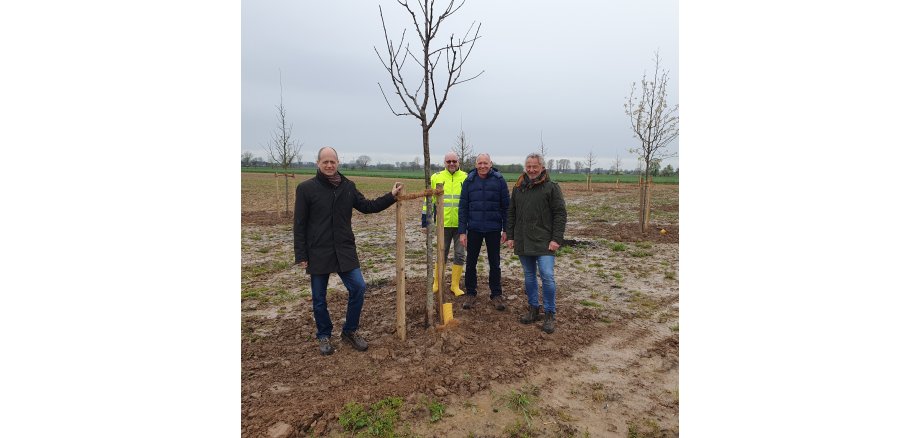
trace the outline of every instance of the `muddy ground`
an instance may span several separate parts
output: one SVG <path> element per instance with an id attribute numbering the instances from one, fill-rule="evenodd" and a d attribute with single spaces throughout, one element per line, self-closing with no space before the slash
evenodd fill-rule
<path id="1" fill-rule="evenodd" d="M 337 339 L 344 317 L 347 294 L 338 277 L 331 277 L 328 298 L 336 350 L 332 356 L 320 356 L 315 338 L 308 277 L 293 265 L 291 219 L 283 214 L 283 184 L 280 190 L 272 175 L 242 174 L 241 291 L 241 435 L 247 437 L 320 436 L 353 436 L 336 421 L 348 402 L 370 405 L 387 397 L 403 398 L 395 432 L 410 436 L 678 436 L 678 272 L 678 186 L 655 186 L 652 207 L 652 230 L 642 235 L 636 222 L 638 194 L 635 186 L 595 184 L 590 192 L 581 183 L 562 184 L 570 216 L 565 243 L 557 258 L 557 331 L 549 335 L 539 330 L 539 324 L 523 325 L 517 319 L 527 308 L 520 265 L 510 249 L 502 249 L 502 284 L 509 308 L 499 312 L 488 303 L 487 264 L 483 250 L 479 264 L 479 304 L 469 311 L 454 305 L 454 323 L 440 329 L 424 327 L 424 236 L 417 224 L 421 200 L 407 201 L 407 340 L 396 337 L 395 234 L 395 206 L 375 215 L 354 214 L 354 226 L 368 289 L 359 329 L 371 345 L 367 352 L 357 352 Z M 379 196 L 393 180 L 353 178 L 367 197 Z M 432 422 L 429 407 L 436 403 L 446 407 L 442 418 Z M 408 183 L 408 191 L 421 190 L 421 181 Z M 456 300 L 451 293 L 443 295 L 447 303 Z"/>

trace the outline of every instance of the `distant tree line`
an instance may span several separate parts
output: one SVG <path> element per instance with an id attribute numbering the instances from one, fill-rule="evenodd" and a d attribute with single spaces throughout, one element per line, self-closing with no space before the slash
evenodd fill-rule
<path id="1" fill-rule="evenodd" d="M 595 174 L 632 175 L 643 174 L 645 170 L 641 164 L 634 169 L 623 169 L 615 164 L 609 168 L 597 167 L 588 167 L 581 160 L 572 162 L 568 159 L 551 159 L 546 162 L 546 169 L 551 173 L 584 174 L 590 173 Z M 371 163 L 372 159 L 368 156 L 362 155 L 356 159 L 341 163 L 339 167 L 343 169 L 398 171 L 418 171 L 422 169 L 421 159 L 417 157 L 412 161 L 399 161 L 392 163 Z M 241 167 L 273 167 L 273 163 L 266 161 L 261 157 L 256 157 L 248 151 L 241 154 Z M 651 162 L 649 174 L 653 176 L 673 176 L 678 175 L 680 169 L 674 169 L 672 165 L 660 166 L 660 159 Z M 495 164 L 494 168 L 504 174 L 515 175 L 523 172 L 523 166 L 519 164 Z M 311 161 L 297 161 L 291 163 L 289 168 L 316 168 L 316 163 Z M 444 170 L 443 166 L 432 163 L 431 168 L 433 172 Z M 475 172 L 475 167 L 468 165 L 461 167 L 468 172 Z"/>

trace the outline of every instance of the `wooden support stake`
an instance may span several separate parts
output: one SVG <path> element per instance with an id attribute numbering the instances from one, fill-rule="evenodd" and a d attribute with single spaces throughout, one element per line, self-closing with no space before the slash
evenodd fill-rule
<path id="1" fill-rule="evenodd" d="M 397 309 L 396 313 L 397 327 L 397 333 L 400 340 L 405 341 L 406 337 L 406 310 L 405 265 L 405 221 L 403 205 L 403 201 L 397 201 L 396 208 L 397 222 L 396 226 L 397 230 L 396 237 L 396 257 Z"/>
<path id="2" fill-rule="evenodd" d="M 645 198 L 646 196 L 645 207 L 645 227 L 647 230 L 650 223 L 650 207 L 651 199 L 652 179 L 650 176 L 646 184 L 646 191 Z"/>
<path id="3" fill-rule="evenodd" d="M 442 325 L 446 323 L 446 317 L 443 310 L 443 292 L 447 284 L 444 280 L 445 259 L 444 250 L 445 245 L 444 232 L 444 208 L 443 183 L 437 183 L 436 190 L 437 195 L 436 199 L 437 223 L 437 272 L 434 274 L 437 275 L 439 287 L 437 294 L 438 304 L 437 308 L 440 316 Z"/>

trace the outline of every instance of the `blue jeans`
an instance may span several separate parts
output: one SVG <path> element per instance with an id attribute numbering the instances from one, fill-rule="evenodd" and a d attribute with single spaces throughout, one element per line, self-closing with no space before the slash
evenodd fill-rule
<path id="1" fill-rule="evenodd" d="M 467 230 L 467 253 L 466 262 L 465 285 L 467 289 L 466 293 L 472 296 L 477 296 L 477 267 L 479 255 L 483 240 L 485 240 L 489 265 L 489 276 L 490 298 L 502 295 L 501 280 L 500 251 L 501 235 L 501 231 L 483 232 L 479 232 L 472 230 Z"/>
<path id="2" fill-rule="evenodd" d="M 342 332 L 353 332 L 358 329 L 362 307 L 364 302 L 366 288 L 367 287 L 359 267 L 350 271 L 337 273 L 349 293 L 346 315 L 346 321 Z M 327 308 L 326 295 L 330 274 L 311 274 L 312 305 L 314 317 L 317 325 L 317 338 L 326 337 L 331 337 L 333 325 Z"/>
<path id="3" fill-rule="evenodd" d="M 529 305 L 536 307 L 540 306 L 536 276 L 536 271 L 539 267 L 539 272 L 542 283 L 543 295 L 544 312 L 556 312 L 556 286 L 554 278 L 554 264 L 555 256 L 551 255 L 537 256 L 525 256 L 521 255 L 519 258 L 523 268 L 524 276 L 525 291 L 527 295 Z"/>

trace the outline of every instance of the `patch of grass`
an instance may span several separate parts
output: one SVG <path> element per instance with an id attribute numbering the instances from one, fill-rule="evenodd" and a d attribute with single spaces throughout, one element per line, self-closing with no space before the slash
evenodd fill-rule
<path id="1" fill-rule="evenodd" d="M 578 259 L 576 259 L 572 262 L 575 264 L 580 265 L 582 264 L 582 261 Z"/>
<path id="2" fill-rule="evenodd" d="M 668 271 L 664 273 L 664 278 L 670 280 L 674 280 L 675 278 L 675 273 L 672 271 Z"/>
<path id="3" fill-rule="evenodd" d="M 266 300 L 263 294 L 266 288 L 258 288 L 254 289 L 248 289 L 241 292 L 241 300 L 252 299 L 256 299 L 262 301 Z"/>
<path id="4" fill-rule="evenodd" d="M 640 251 L 636 250 L 638 251 L 631 251 L 630 250 L 629 255 L 633 257 L 649 257 L 653 255 L 651 252 L 647 251 Z"/>
<path id="5" fill-rule="evenodd" d="M 572 246 L 561 246 L 556 252 L 555 256 L 557 257 L 561 257 L 567 255 L 573 254 L 574 250 Z"/>
<path id="6" fill-rule="evenodd" d="M 627 300 L 637 312 L 640 317 L 646 318 L 651 316 L 658 307 L 658 303 L 650 297 L 637 290 L 632 290 Z"/>
<path id="7" fill-rule="evenodd" d="M 627 248 L 626 244 L 621 242 L 616 242 L 609 246 L 611 250 L 616 252 L 625 251 Z"/>
<path id="8" fill-rule="evenodd" d="M 674 326 L 669 327 L 672 332 L 678 333 L 679 331 L 679 324 L 672 325 Z"/>
<path id="9" fill-rule="evenodd" d="M 275 273 L 290 269 L 293 265 L 293 263 L 289 261 L 282 261 L 276 260 L 242 267 L 241 272 L 244 278 L 252 278 Z"/>
<path id="10" fill-rule="evenodd" d="M 270 299 L 271 302 L 275 304 L 281 304 L 291 302 L 303 297 L 304 293 L 303 291 L 294 293 L 290 291 L 286 290 L 278 290 Z"/>
<path id="11" fill-rule="evenodd" d="M 611 275 L 618 281 L 622 281 L 624 277 L 622 273 L 615 272 Z"/>
<path id="12" fill-rule="evenodd" d="M 612 322 L 613 321 L 608 318 L 609 317 L 603 316 L 599 318 L 599 322 L 600 321 L 607 324 L 611 324 Z"/>
<path id="13" fill-rule="evenodd" d="M 429 421 L 433 423 L 438 421 L 443 418 L 445 410 L 445 406 L 441 403 L 437 401 L 430 401 L 427 405 L 429 416 Z"/>
<path id="14" fill-rule="evenodd" d="M 539 388 L 533 385 L 526 385 L 520 390 L 512 390 L 503 397 L 507 405 L 514 411 L 523 415 L 527 424 L 529 425 L 533 416 L 536 412 L 535 401 L 536 403 L 536 397 L 539 393 Z"/>
<path id="15" fill-rule="evenodd" d="M 388 397 L 373 404 L 367 409 L 361 404 L 351 402 L 347 403 L 339 415 L 339 423 L 346 431 L 357 432 L 357 437 L 395 437 L 397 423 L 399 419 L 399 410 L 403 403 L 402 397 Z"/>
<path id="16" fill-rule="evenodd" d="M 503 429 L 503 436 L 506 436 L 510 438 L 528 438 L 536 436 L 536 432 L 532 428 L 528 422 L 522 422 L 521 420 L 517 420 L 514 424 L 510 424 Z"/>
<path id="17" fill-rule="evenodd" d="M 660 426 L 653 419 L 646 419 L 639 422 L 627 422 L 628 427 L 627 436 L 629 438 L 655 438 L 660 436 L 661 434 Z"/>
<path id="18" fill-rule="evenodd" d="M 603 266 L 602 264 L 598 263 L 593 263 L 589 264 L 589 267 L 594 268 L 602 268 Z"/>
<path id="19" fill-rule="evenodd" d="M 600 295 L 599 293 L 595 291 L 591 291 L 590 296 L 593 299 L 597 299 L 601 296 Z"/>
<path id="20" fill-rule="evenodd" d="M 652 248 L 652 244 L 650 242 L 644 241 L 639 241 L 641 242 L 636 242 L 635 245 L 636 247 L 644 249 L 648 249 Z"/>
<path id="21" fill-rule="evenodd" d="M 601 308 L 604 305 L 588 300 L 583 300 L 579 301 L 579 305 L 580 304 L 587 307 Z"/>

